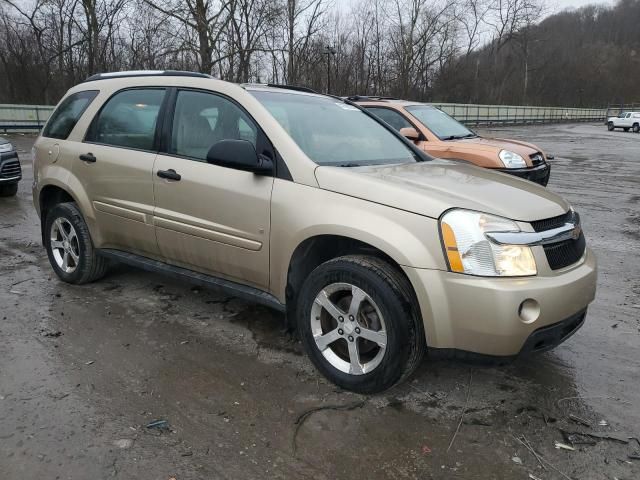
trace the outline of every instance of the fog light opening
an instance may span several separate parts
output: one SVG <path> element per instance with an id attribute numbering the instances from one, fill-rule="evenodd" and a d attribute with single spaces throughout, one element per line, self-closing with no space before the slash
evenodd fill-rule
<path id="1" fill-rule="evenodd" d="M 521 319 L 524 323 L 529 324 L 535 322 L 539 318 L 540 312 L 540 305 L 536 300 L 532 299 L 525 299 L 520 305 L 518 309 L 518 314 Z"/>

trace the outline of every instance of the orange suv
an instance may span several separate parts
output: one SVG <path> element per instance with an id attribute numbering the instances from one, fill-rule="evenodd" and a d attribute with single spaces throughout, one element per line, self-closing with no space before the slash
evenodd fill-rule
<path id="1" fill-rule="evenodd" d="M 492 169 L 521 177 L 546 186 L 550 175 L 550 166 L 547 160 L 551 158 L 535 145 L 518 141 L 503 139 L 483 138 L 438 108 L 422 103 L 400 100 L 387 97 L 370 97 L 354 96 L 348 98 L 387 123 L 429 154 L 439 158 L 464 161 L 482 167 Z"/>

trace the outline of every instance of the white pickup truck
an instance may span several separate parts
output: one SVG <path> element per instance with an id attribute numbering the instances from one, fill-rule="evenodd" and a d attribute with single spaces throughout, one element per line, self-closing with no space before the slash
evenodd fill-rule
<path id="1" fill-rule="evenodd" d="M 640 112 L 622 112 L 616 117 L 609 117 L 607 121 L 607 127 L 609 131 L 613 131 L 616 128 L 621 128 L 625 131 L 629 131 L 631 129 L 636 133 L 640 133 Z"/>

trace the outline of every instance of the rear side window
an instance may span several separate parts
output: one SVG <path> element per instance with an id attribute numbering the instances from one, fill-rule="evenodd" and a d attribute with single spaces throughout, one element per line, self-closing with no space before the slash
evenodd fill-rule
<path id="1" fill-rule="evenodd" d="M 386 108 L 366 107 L 368 111 L 372 113 L 378 117 L 398 131 L 403 128 L 414 128 L 412 124 L 407 120 L 399 113 L 393 110 Z"/>
<path id="2" fill-rule="evenodd" d="M 85 91 L 76 93 L 69 96 L 58 106 L 47 123 L 43 131 L 42 136 L 51 138 L 62 139 L 66 139 L 69 135 L 88 106 L 97 95 L 98 91 L 93 90 L 91 91 Z"/>
<path id="3" fill-rule="evenodd" d="M 95 117 L 84 140 L 89 142 L 128 148 L 146 150 L 152 150 L 154 145 L 155 130 L 159 112 L 165 93 L 165 89 L 132 89 L 119 92 L 110 98 Z"/>

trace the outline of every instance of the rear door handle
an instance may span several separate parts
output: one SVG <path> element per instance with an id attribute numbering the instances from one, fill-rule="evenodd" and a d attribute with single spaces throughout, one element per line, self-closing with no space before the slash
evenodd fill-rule
<path id="1" fill-rule="evenodd" d="M 181 175 L 176 172 L 175 170 L 171 169 L 167 170 L 159 170 L 157 171 L 157 175 L 158 177 L 167 179 L 177 181 L 181 180 Z"/>
<path id="2" fill-rule="evenodd" d="M 96 158 L 92 153 L 88 153 L 86 154 L 81 154 L 79 157 L 81 160 L 92 163 L 95 163 L 97 159 Z"/>

